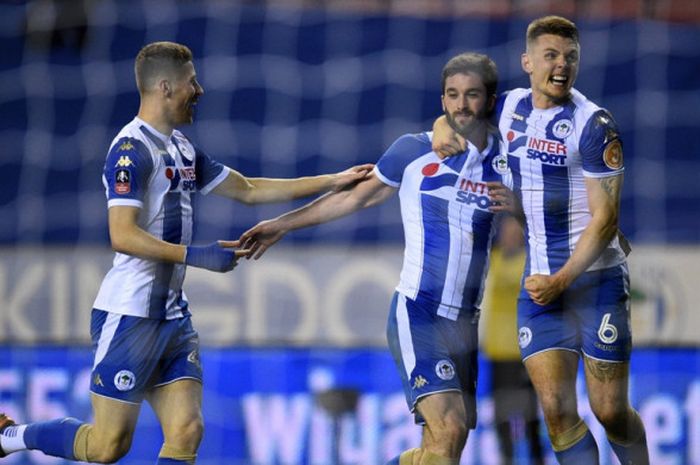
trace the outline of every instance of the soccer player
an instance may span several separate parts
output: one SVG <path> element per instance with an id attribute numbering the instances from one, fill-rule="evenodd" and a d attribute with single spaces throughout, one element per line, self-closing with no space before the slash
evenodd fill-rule
<path id="1" fill-rule="evenodd" d="M 144 47 L 135 59 L 136 82 L 141 99 L 138 115 L 122 129 L 111 144 L 105 163 L 103 176 L 108 202 L 108 220 L 112 246 L 116 253 L 113 266 L 104 279 L 94 304 L 91 321 L 91 332 L 95 354 L 90 391 L 95 422 L 85 423 L 73 418 L 19 425 L 4 415 L 0 415 L 0 456 L 26 449 L 39 450 L 46 454 L 76 461 L 114 463 L 129 451 L 142 400 L 148 400 L 159 420 L 165 438 L 156 464 L 194 464 L 203 431 L 201 414 L 202 382 L 198 335 L 192 326 L 187 298 L 182 289 L 186 265 L 222 272 L 232 270 L 245 250 L 235 250 L 237 241 L 219 241 L 206 246 L 192 246 L 193 194 L 212 192 L 248 204 L 288 200 L 328 190 L 340 189 L 366 176 L 372 165 L 355 167 L 338 174 L 295 179 L 249 178 L 211 159 L 175 128 L 192 122 L 195 105 L 204 92 L 197 80 L 191 51 L 185 46 L 169 42 L 156 42 Z"/>
<path id="2" fill-rule="evenodd" d="M 522 67 L 530 78 L 531 89 L 514 89 L 498 100 L 496 116 L 513 178 L 514 190 L 523 207 L 528 254 L 518 312 L 521 353 L 543 409 L 552 445 L 561 465 L 594 465 L 599 463 L 597 443 L 577 412 L 576 381 L 579 356 L 583 355 L 585 376 L 591 408 L 605 429 L 612 448 L 622 464 L 645 465 L 649 463 L 644 426 L 637 412 L 631 407 L 628 396 L 629 364 L 631 350 L 629 277 L 626 262 L 627 244 L 618 231 L 619 202 L 624 170 L 622 146 L 617 125 L 609 112 L 590 101 L 573 87 L 578 72 L 580 53 L 578 31 L 574 23 L 562 17 L 550 16 L 534 20 L 527 28 L 527 47 L 522 56 Z M 436 122 L 433 147 L 443 155 L 459 152 L 463 147 L 458 135 L 441 118 Z"/>
<path id="3" fill-rule="evenodd" d="M 391 305 L 387 331 L 389 346 L 400 373 L 408 405 L 418 423 L 424 425 L 421 447 L 409 450 L 392 460 L 390 464 L 457 465 L 470 430 L 476 426 L 475 396 L 477 367 L 477 327 L 481 297 L 493 227 L 494 214 L 490 210 L 487 182 L 501 182 L 506 171 L 504 158 L 499 153 L 498 138 L 486 117 L 494 107 L 498 71 L 492 60 L 482 54 L 466 53 L 452 58 L 444 67 L 442 73 L 442 105 L 449 125 L 469 142 L 466 153 L 442 161 L 431 149 L 431 133 L 407 134 L 396 140 L 379 160 L 371 176 L 348 190 L 327 195 L 301 208 L 255 226 L 243 234 L 240 240 L 256 259 L 289 231 L 326 222 L 379 203 L 398 191 L 406 244 L 402 272 Z"/>

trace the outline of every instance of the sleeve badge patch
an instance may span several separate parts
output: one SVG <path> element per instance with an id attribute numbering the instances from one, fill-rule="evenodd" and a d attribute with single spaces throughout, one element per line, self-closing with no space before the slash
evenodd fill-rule
<path id="1" fill-rule="evenodd" d="M 619 139 L 616 139 L 609 143 L 606 147 L 603 154 L 603 161 L 607 167 L 613 170 L 620 170 L 623 166 L 623 157 L 622 146 Z"/>
<path id="2" fill-rule="evenodd" d="M 115 172 L 115 192 L 118 194 L 127 194 L 131 192 L 130 179 L 130 172 L 125 169 L 120 169 Z"/>

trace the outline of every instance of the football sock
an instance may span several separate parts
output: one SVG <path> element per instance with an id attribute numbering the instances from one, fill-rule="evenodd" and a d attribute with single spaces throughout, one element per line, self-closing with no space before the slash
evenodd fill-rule
<path id="1" fill-rule="evenodd" d="M 196 458 L 196 454 L 188 453 L 167 444 L 163 444 L 157 461 L 155 465 L 194 465 Z"/>
<path id="2" fill-rule="evenodd" d="M 24 441 L 24 432 L 28 426 L 26 425 L 15 425 L 6 427 L 0 435 L 0 448 L 6 455 L 17 451 L 28 449 Z"/>
<path id="3" fill-rule="evenodd" d="M 581 419 L 577 424 L 569 430 L 556 436 L 549 435 L 555 455 L 560 465 L 599 465 L 599 457 L 598 448 L 594 438 L 585 423 Z"/>
<path id="4" fill-rule="evenodd" d="M 44 422 L 40 422 L 28 424 L 24 433 L 24 439 L 27 449 L 39 450 L 48 455 L 65 458 L 71 460 L 75 460 L 73 448 L 77 431 L 83 423 L 75 418 L 65 418 Z"/>
<path id="5" fill-rule="evenodd" d="M 649 457 L 644 426 L 636 411 L 634 414 L 634 418 L 631 425 L 632 434 L 628 435 L 633 439 L 625 441 L 608 434 L 607 438 L 610 445 L 622 465 L 649 465 Z"/>
<path id="6" fill-rule="evenodd" d="M 431 452 L 427 450 L 423 449 L 420 465 L 458 465 L 460 459 L 440 456 Z"/>
<path id="7" fill-rule="evenodd" d="M 93 426 L 89 424 L 82 424 L 76 433 L 73 447 L 73 451 L 75 459 L 79 461 L 87 462 L 91 461 L 88 458 L 88 438 Z"/>

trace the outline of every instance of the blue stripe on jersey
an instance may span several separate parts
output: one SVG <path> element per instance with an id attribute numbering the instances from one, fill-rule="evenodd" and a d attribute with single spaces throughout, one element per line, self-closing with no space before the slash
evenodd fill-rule
<path id="1" fill-rule="evenodd" d="M 568 175 L 568 167 L 542 164 L 544 219 L 549 267 L 552 273 L 560 268 L 569 257 L 570 253 L 568 244 L 570 235 L 569 213 L 570 189 Z"/>
<path id="2" fill-rule="evenodd" d="M 472 219 L 473 247 L 464 289 L 462 304 L 461 308 L 467 310 L 473 308 L 480 295 L 481 291 L 484 270 L 487 258 L 493 219 L 493 213 L 479 210 L 475 210 Z"/>
<path id="3" fill-rule="evenodd" d="M 147 136 L 156 146 L 159 150 L 165 151 L 167 152 L 166 146 L 162 140 L 151 132 L 148 128 L 142 125 L 139 128 L 143 134 Z"/>
<path id="4" fill-rule="evenodd" d="M 165 263 L 159 262 L 156 267 L 154 283 L 149 304 L 149 318 L 163 319 L 165 317 L 168 294 L 175 264 L 169 263 Z M 182 232 L 181 192 L 169 192 L 165 195 L 163 203 L 164 214 L 162 240 L 170 243 L 177 244 L 181 243 Z M 168 153 L 162 155 L 166 165 L 175 167 L 175 162 Z"/>
<path id="5" fill-rule="evenodd" d="M 454 186 L 458 179 L 458 175 L 456 174 L 447 173 L 439 176 L 433 177 L 425 177 L 421 183 L 420 189 L 422 192 L 436 190 L 442 187 L 449 186 Z"/>
<path id="6" fill-rule="evenodd" d="M 195 167 L 196 175 L 197 188 L 201 189 L 206 186 L 216 178 L 224 169 L 224 165 L 212 159 L 195 146 L 195 153 L 196 163 Z"/>
<path id="7" fill-rule="evenodd" d="M 462 169 L 467 160 L 468 156 L 468 151 L 460 155 L 454 156 L 449 157 L 441 163 L 459 173 Z"/>
<path id="8" fill-rule="evenodd" d="M 565 104 L 560 112 L 555 115 L 547 125 L 546 130 L 546 135 L 547 139 L 552 140 L 556 140 L 564 144 L 565 137 L 557 137 L 554 133 L 554 127 L 557 122 L 567 119 L 573 124 L 573 116 L 576 109 L 576 105 L 571 101 Z"/>
<path id="9" fill-rule="evenodd" d="M 449 252 L 449 237 L 450 237 L 448 216 L 449 210 L 449 204 L 447 200 L 424 194 L 421 197 L 421 204 L 424 235 L 423 262 L 421 280 L 419 289 L 425 294 L 427 298 L 436 302 L 442 302 L 442 293 L 446 277 Z"/>
<path id="10" fill-rule="evenodd" d="M 531 93 L 529 95 L 521 99 L 517 104 L 514 111 L 512 116 L 512 120 L 511 129 L 515 130 L 522 133 L 526 132 L 528 126 L 526 122 L 527 119 L 530 115 L 533 109 Z"/>

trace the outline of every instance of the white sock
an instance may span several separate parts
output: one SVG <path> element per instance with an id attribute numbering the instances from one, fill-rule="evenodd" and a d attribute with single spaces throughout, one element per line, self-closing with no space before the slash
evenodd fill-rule
<path id="1" fill-rule="evenodd" d="M 24 439 L 24 432 L 27 426 L 26 424 L 22 425 L 10 426 L 4 429 L 0 435 L 0 446 L 5 454 L 13 453 L 14 452 L 27 449 Z"/>

